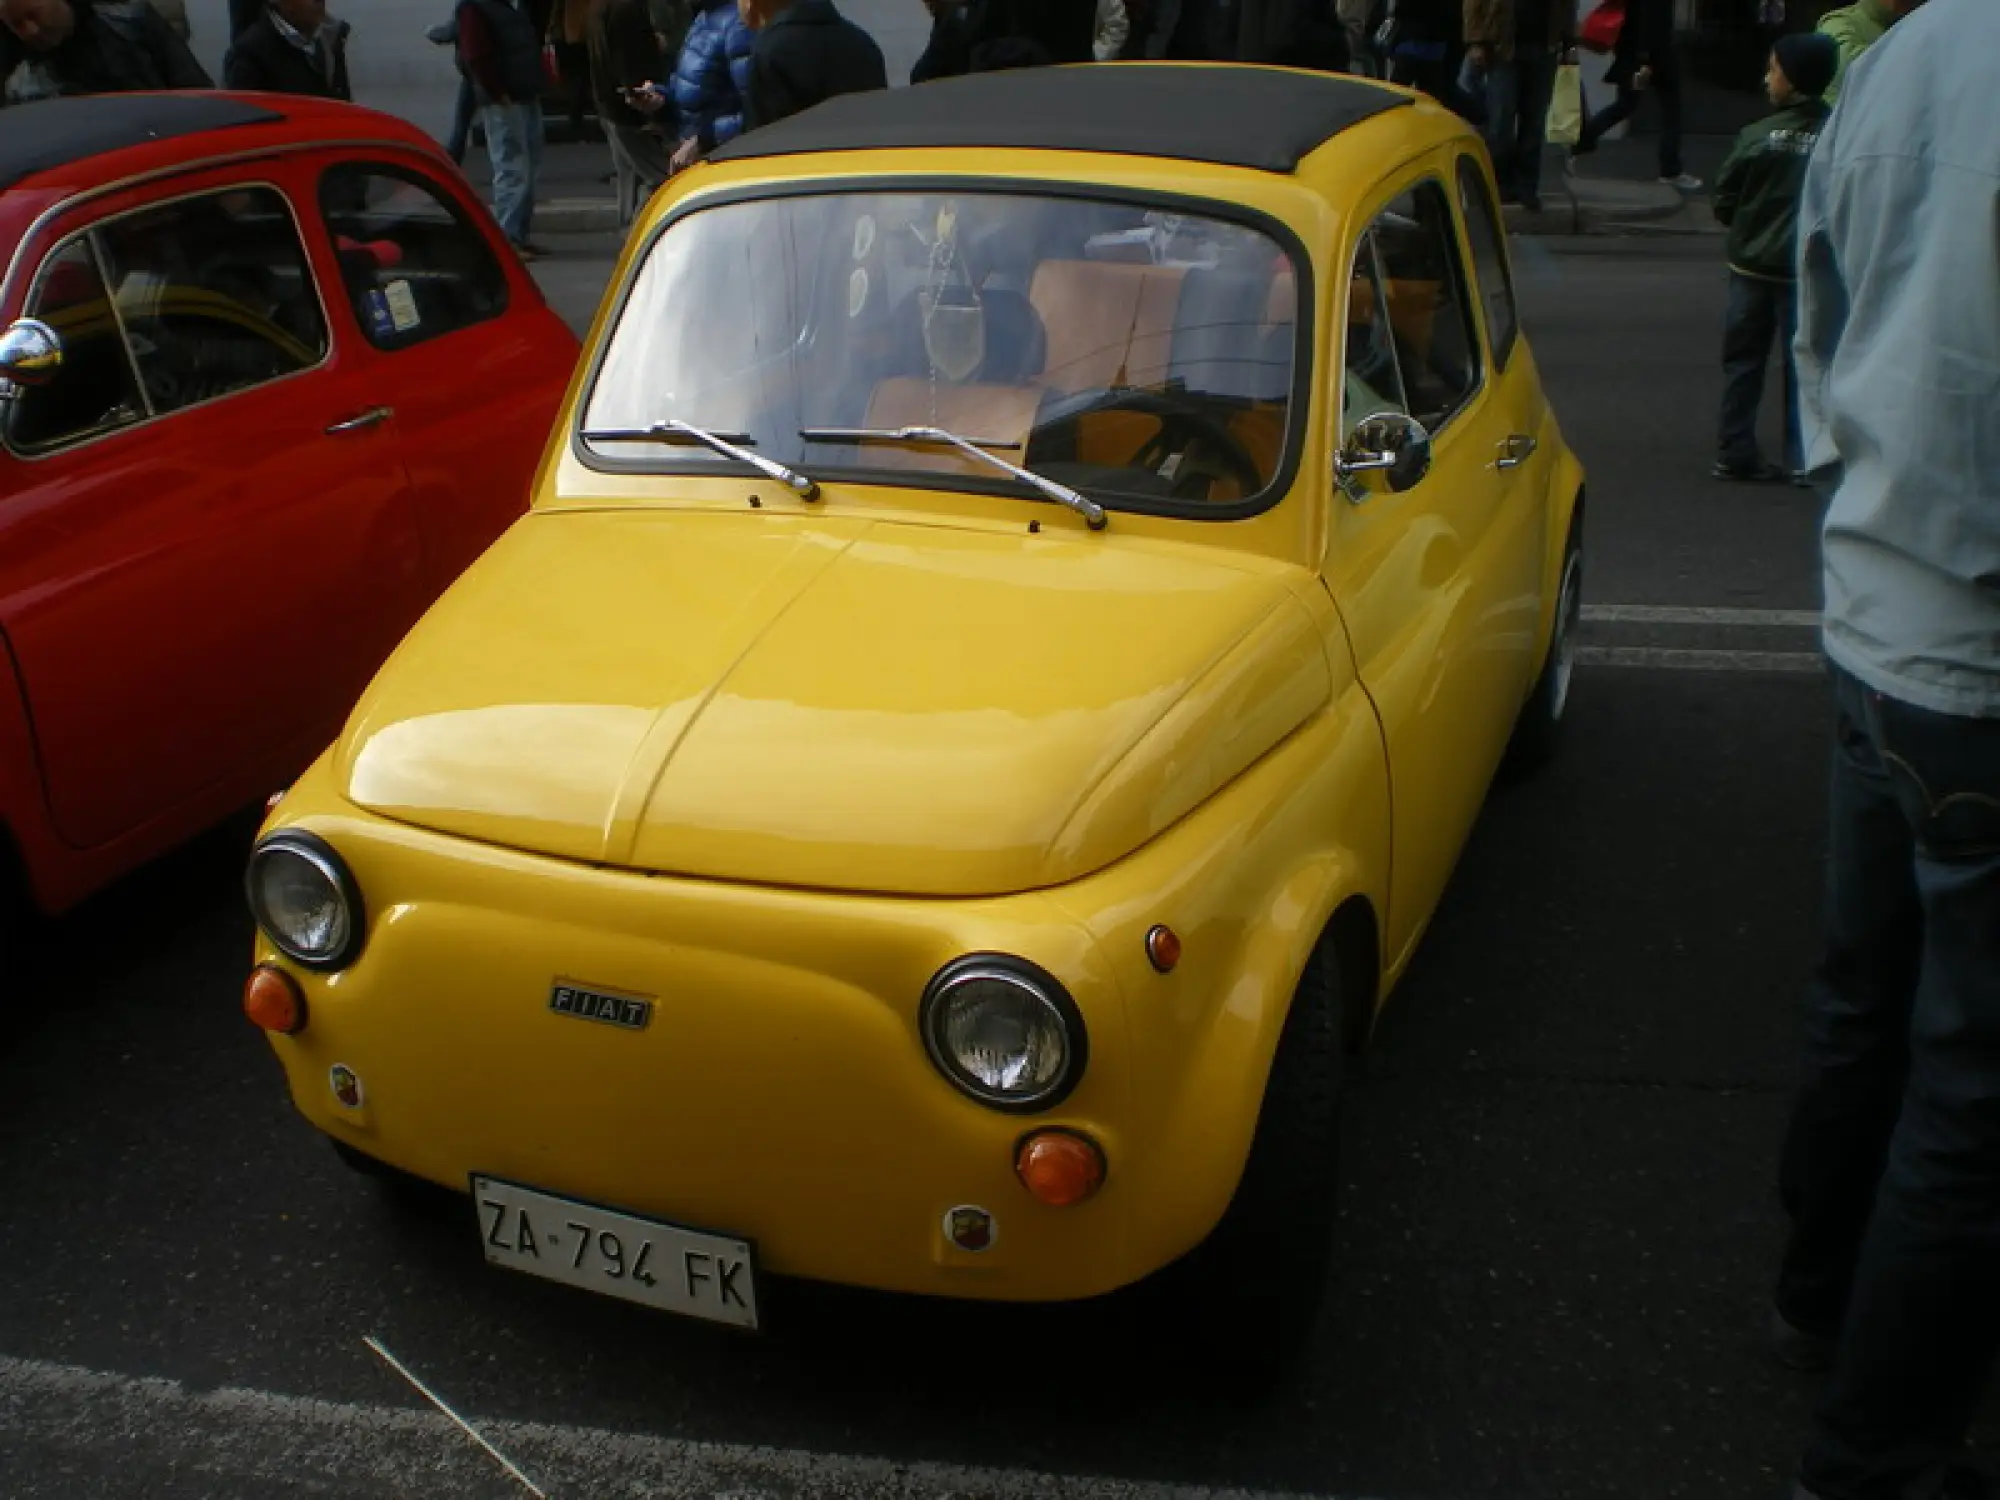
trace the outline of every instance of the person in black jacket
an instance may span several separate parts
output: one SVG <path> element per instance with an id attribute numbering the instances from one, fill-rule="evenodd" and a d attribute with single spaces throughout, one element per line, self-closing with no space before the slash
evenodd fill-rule
<path id="1" fill-rule="evenodd" d="M 865 30 L 842 17 L 831 0 L 737 0 L 744 22 L 757 33 L 746 97 L 745 130 L 793 115 L 836 95 L 887 88 L 886 67 L 881 49 Z"/>
<path id="2" fill-rule="evenodd" d="M 0 106 L 56 97 L 170 89 L 206 89 L 214 86 L 185 44 L 147 0 L 0 0 Z"/>
<path id="3" fill-rule="evenodd" d="M 1616 102 L 1586 119 L 1572 155 L 1583 155 L 1593 150 L 1604 132 L 1635 114 L 1645 92 L 1656 94 L 1660 103 L 1659 180 L 1691 194 L 1702 186 L 1700 179 L 1685 173 L 1681 156 L 1682 122 L 1681 78 L 1675 46 L 1673 0 L 1626 0 L 1625 15 L 1606 78 L 1617 90 Z"/>
<path id="4" fill-rule="evenodd" d="M 327 17 L 326 0 L 270 0 L 265 13 L 239 36 L 229 49 L 224 63 L 224 84 L 228 89 L 284 93 L 352 101 L 345 51 L 347 24 Z"/>
<path id="5" fill-rule="evenodd" d="M 923 0 L 934 21 L 930 41 L 911 73 L 911 83 L 1004 67 L 1094 62 L 1097 11 L 1093 0 Z"/>

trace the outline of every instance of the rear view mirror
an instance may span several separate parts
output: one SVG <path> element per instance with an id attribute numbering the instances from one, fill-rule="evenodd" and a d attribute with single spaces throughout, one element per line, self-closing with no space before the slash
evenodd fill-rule
<path id="1" fill-rule="evenodd" d="M 0 400 L 13 399 L 24 390 L 45 387 L 55 379 L 63 364 L 61 341 L 54 330 L 37 319 L 21 319 L 0 334 Z"/>
<path id="2" fill-rule="evenodd" d="M 1416 486 L 1429 472 L 1432 457 L 1430 436 L 1419 421 L 1403 413 L 1390 411 L 1373 414 L 1359 422 L 1335 457 L 1335 476 L 1351 499 L 1359 502 L 1367 494 L 1358 483 L 1359 475 L 1382 473 L 1391 492 L 1401 492 Z"/>

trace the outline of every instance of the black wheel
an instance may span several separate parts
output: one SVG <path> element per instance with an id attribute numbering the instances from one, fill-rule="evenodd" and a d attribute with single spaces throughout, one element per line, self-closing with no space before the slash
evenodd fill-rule
<path id="1" fill-rule="evenodd" d="M 1554 626 L 1543 669 L 1516 725 L 1507 753 L 1507 770 L 1516 774 L 1528 772 L 1551 761 L 1559 747 L 1576 663 L 1581 620 L 1583 575 L 1581 515 L 1572 523 L 1562 566 Z"/>
<path id="2" fill-rule="evenodd" d="M 1346 1064 L 1339 955 L 1331 936 L 1323 939 L 1302 974 L 1273 1062 L 1245 1170 L 1225 1215 L 1207 1241 L 1163 1275 L 1164 1286 L 1208 1355 L 1270 1375 L 1279 1374 L 1305 1351 L 1329 1285 L 1337 1220 L 1339 1132 Z"/>
<path id="3" fill-rule="evenodd" d="M 445 1189 L 368 1155 L 339 1140 L 328 1137 L 328 1143 L 339 1160 L 351 1170 L 375 1182 L 387 1200 L 398 1206 L 420 1206 L 450 1197 Z"/>

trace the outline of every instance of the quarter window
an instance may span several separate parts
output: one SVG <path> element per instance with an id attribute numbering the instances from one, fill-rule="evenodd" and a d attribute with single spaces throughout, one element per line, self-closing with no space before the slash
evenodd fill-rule
<path id="1" fill-rule="evenodd" d="M 125 344 L 90 241 L 82 236 L 63 245 L 43 265 L 27 304 L 27 315 L 50 325 L 61 341 L 64 360 L 54 380 L 43 387 L 23 390 L 4 406 L 9 444 L 24 453 L 45 451 L 140 421 L 146 414 Z"/>
<path id="2" fill-rule="evenodd" d="M 506 276 L 483 234 L 456 206 L 412 172 L 381 165 L 348 165 L 332 167 L 321 179 L 321 206 L 334 242 L 346 291 L 362 331 L 376 348 L 399 351 L 500 316 L 509 302 Z"/>
<path id="3" fill-rule="evenodd" d="M 1360 254 L 1372 261 L 1378 282 L 1370 308 L 1371 350 L 1378 352 L 1385 336 L 1394 353 L 1405 410 L 1433 433 L 1446 425 L 1479 388 L 1481 365 L 1451 208 L 1440 183 L 1428 179 L 1398 198 L 1374 220 L 1362 242 Z M 1364 270 L 1358 259 L 1355 274 L 1360 279 Z"/>
<path id="4" fill-rule="evenodd" d="M 1350 280 L 1343 379 L 1342 436 L 1344 441 L 1359 422 L 1386 412 L 1408 413 L 1374 233 L 1371 229 L 1360 245 Z"/>
<path id="5" fill-rule="evenodd" d="M 1484 177 L 1470 158 L 1460 157 L 1457 171 L 1461 202 L 1493 359 L 1496 366 L 1504 369 L 1518 334 L 1518 315 L 1498 215 Z"/>
<path id="6" fill-rule="evenodd" d="M 236 393 L 316 366 L 330 347 L 321 303 L 292 214 L 283 196 L 270 188 L 252 187 L 183 199 L 109 221 L 91 233 L 152 414 L 162 415 Z"/>

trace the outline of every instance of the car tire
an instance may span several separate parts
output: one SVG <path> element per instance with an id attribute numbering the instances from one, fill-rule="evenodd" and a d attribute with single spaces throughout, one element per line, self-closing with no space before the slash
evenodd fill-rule
<path id="1" fill-rule="evenodd" d="M 1559 748 L 1570 699 L 1580 634 L 1583 578 L 1582 519 L 1580 514 L 1573 520 L 1563 558 L 1554 625 L 1542 670 L 1517 722 L 1506 755 L 1506 769 L 1515 776 L 1530 772 L 1552 761 Z"/>
<path id="2" fill-rule="evenodd" d="M 341 1141 L 328 1137 L 328 1143 L 339 1160 L 352 1171 L 375 1182 L 388 1200 L 397 1205 L 415 1205 L 425 1203 L 446 1195 L 446 1190 L 371 1156 Z"/>
<path id="3" fill-rule="evenodd" d="M 1185 1325 L 1218 1362 L 1274 1376 L 1287 1370 L 1307 1348 L 1330 1280 L 1337 1223 L 1340 1124 L 1347 1062 L 1340 955 L 1331 935 L 1323 938 L 1303 971 L 1275 1053 L 1246 1166 L 1229 1206 L 1211 1236 L 1167 1273 Z"/>

